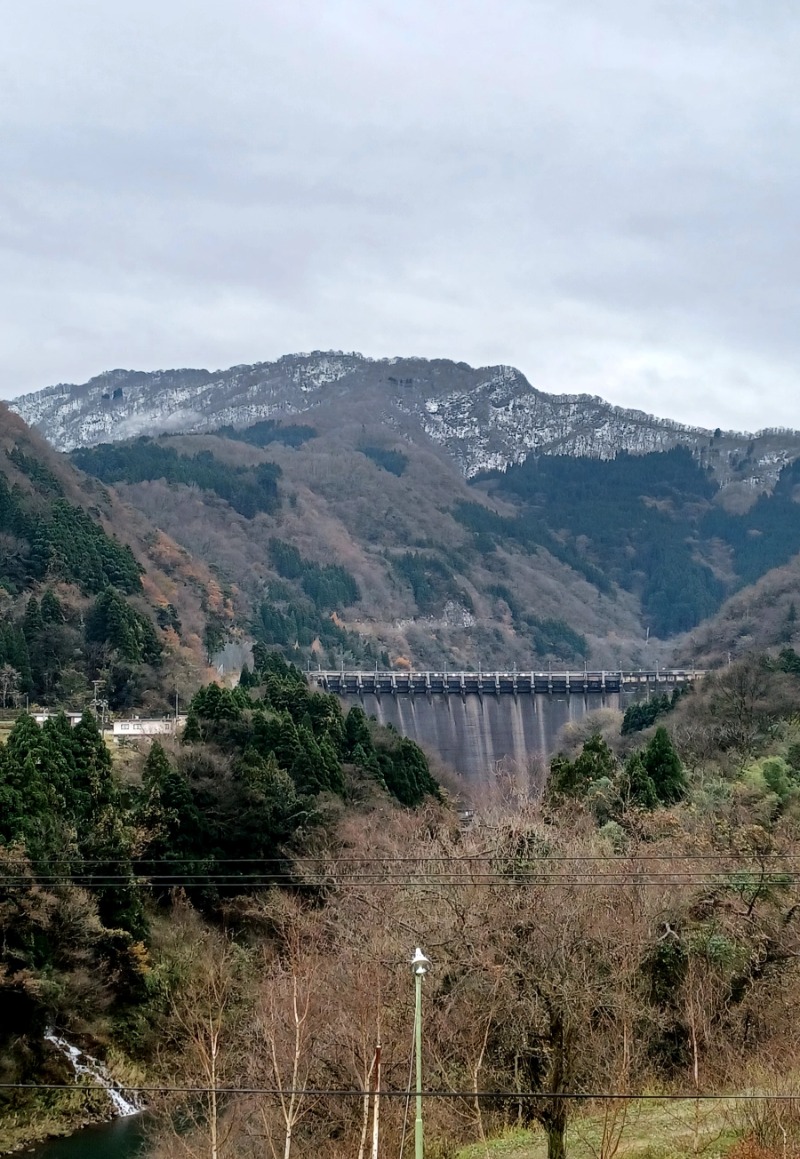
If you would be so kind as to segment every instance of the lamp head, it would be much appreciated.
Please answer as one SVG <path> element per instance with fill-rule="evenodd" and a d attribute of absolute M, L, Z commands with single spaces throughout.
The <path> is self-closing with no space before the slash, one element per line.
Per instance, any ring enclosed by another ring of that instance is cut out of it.
<path fill-rule="evenodd" d="M 431 964 L 429 959 L 423 953 L 421 949 L 417 946 L 414 956 L 411 961 L 412 968 L 415 975 L 424 976 Z"/>

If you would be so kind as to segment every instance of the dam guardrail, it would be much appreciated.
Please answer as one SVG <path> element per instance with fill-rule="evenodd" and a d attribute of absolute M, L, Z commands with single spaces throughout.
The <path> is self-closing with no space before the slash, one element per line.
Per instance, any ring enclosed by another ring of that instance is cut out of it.
<path fill-rule="evenodd" d="M 705 670 L 683 669 L 655 669 L 630 671 L 501 671 L 479 672 L 409 671 L 368 671 L 348 670 L 308 672 L 307 676 L 311 684 L 322 690 L 342 695 L 382 694 L 527 695 L 545 693 L 602 693 L 653 687 L 664 690 L 688 684 L 705 675 Z"/>

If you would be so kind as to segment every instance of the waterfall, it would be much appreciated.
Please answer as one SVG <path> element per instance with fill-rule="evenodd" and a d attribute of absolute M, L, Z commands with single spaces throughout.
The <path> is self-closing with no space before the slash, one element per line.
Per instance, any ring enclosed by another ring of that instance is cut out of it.
<path fill-rule="evenodd" d="M 129 1101 L 116 1086 L 107 1068 L 98 1060 L 90 1056 L 54 1033 L 50 1032 L 45 1035 L 45 1040 L 49 1042 L 67 1057 L 77 1077 L 87 1076 L 106 1091 L 118 1117 L 125 1117 L 137 1114 L 144 1109 L 134 1095 L 133 1101 Z"/>

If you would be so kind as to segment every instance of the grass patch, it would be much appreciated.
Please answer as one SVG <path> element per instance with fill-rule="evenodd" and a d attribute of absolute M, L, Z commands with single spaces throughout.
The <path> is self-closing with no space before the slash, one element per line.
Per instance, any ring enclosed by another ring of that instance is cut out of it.
<path fill-rule="evenodd" d="M 650 1159 L 685 1159 L 700 1155 L 707 1159 L 725 1159 L 742 1133 L 736 1127 L 734 1104 L 730 1099 L 705 1102 L 634 1102 L 629 1104 L 623 1118 L 621 1108 L 606 1114 L 602 1108 L 591 1109 L 574 1119 L 567 1132 L 567 1159 Z M 472 1144 L 457 1152 L 457 1159 L 545 1159 L 548 1153 L 544 1131 L 516 1129 L 482 1143 Z"/>

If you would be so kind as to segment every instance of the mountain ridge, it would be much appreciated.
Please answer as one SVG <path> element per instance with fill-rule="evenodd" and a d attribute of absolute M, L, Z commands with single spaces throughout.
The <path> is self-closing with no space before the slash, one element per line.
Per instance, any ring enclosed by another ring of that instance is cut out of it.
<path fill-rule="evenodd" d="M 461 361 L 397 357 L 376 359 L 353 353 L 316 351 L 309 354 L 287 354 L 274 361 L 235 365 L 219 372 L 193 368 L 152 371 L 110 370 L 81 384 L 59 384 L 16 398 L 8 404 L 61 451 L 144 435 L 208 432 L 222 425 L 245 426 L 264 419 L 295 417 L 329 405 L 369 406 L 372 419 L 380 418 L 401 435 L 421 434 L 447 453 L 467 478 L 522 461 L 530 453 L 610 458 L 621 450 L 642 454 L 683 445 L 717 452 L 711 465 L 723 483 L 736 473 L 731 464 L 751 446 L 746 481 L 755 491 L 772 487 L 783 465 L 800 455 L 800 432 L 771 428 L 756 433 L 705 429 L 611 404 L 594 395 L 548 394 L 533 386 L 517 368 L 504 365 L 474 368 Z"/>
<path fill-rule="evenodd" d="M 694 630 L 728 598 L 800 551 L 796 501 L 800 491 L 800 433 L 772 428 L 755 435 L 693 427 L 614 406 L 592 396 L 545 395 L 512 367 L 476 368 L 442 359 L 369 359 L 357 354 L 315 352 L 216 372 L 193 369 L 152 372 L 112 370 L 81 385 L 61 384 L 12 403 L 56 447 L 74 446 L 73 462 L 102 480 L 193 554 L 197 549 L 224 583 L 243 592 L 253 633 L 297 658 L 404 657 L 415 663 L 519 663 L 589 657 L 602 667 L 644 662 L 683 631 Z"/>

